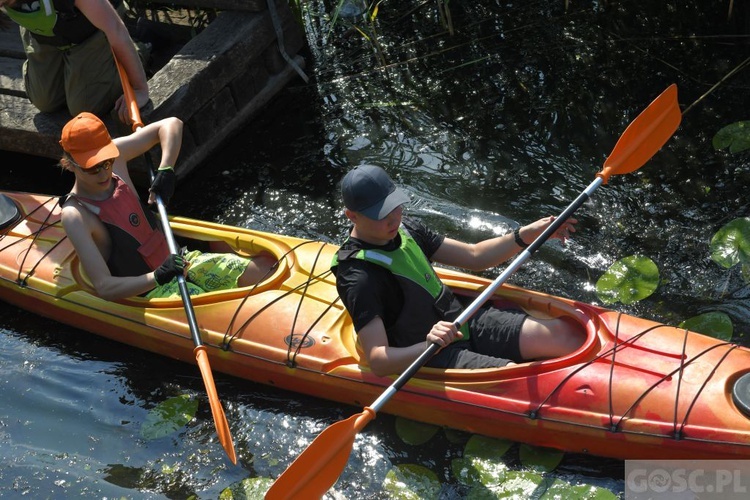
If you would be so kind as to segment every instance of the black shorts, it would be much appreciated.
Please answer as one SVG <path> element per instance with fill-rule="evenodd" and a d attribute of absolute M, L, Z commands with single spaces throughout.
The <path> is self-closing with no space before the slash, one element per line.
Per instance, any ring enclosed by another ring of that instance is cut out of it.
<path fill-rule="evenodd" d="M 515 309 L 497 309 L 493 307 L 483 307 L 469 320 L 470 338 L 466 340 L 457 341 L 439 351 L 426 365 L 435 368 L 492 368 L 506 366 L 509 361 L 522 362 L 519 343 L 522 324 L 528 315 L 523 311 Z"/>

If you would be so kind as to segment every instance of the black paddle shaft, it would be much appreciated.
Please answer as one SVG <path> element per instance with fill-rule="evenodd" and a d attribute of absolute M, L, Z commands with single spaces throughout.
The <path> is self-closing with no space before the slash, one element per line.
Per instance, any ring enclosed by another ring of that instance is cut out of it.
<path fill-rule="evenodd" d="M 178 285 L 183 302 L 192 338 L 195 346 L 198 347 L 202 345 L 197 321 L 187 285 L 186 281 L 183 274 L 178 274 L 177 279 Z M 175 255 L 179 254 L 179 250 L 169 223 L 168 217 L 164 203 L 160 196 L 156 193 L 154 193 L 159 214 L 170 253 Z M 148 170 L 151 183 L 155 178 L 153 163 L 149 154 L 145 152 L 144 157 Z"/>

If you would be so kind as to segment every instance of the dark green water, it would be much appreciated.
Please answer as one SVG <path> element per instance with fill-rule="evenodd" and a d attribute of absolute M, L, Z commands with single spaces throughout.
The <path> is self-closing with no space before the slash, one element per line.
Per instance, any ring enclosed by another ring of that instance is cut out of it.
<path fill-rule="evenodd" d="M 548 2 L 450 2 L 455 34 L 445 33 L 433 2 L 382 3 L 378 18 L 378 39 L 388 69 L 379 68 L 372 44 L 343 22 L 330 30 L 321 1 L 312 1 L 305 17 L 314 65 L 307 67 L 311 83 L 294 82 L 267 110 L 180 187 L 169 210 L 176 214 L 330 241 L 340 241 L 346 230 L 336 185 L 348 167 L 366 162 L 382 165 L 414 196 L 410 212 L 456 238 L 474 241 L 507 231 L 511 224 L 561 212 L 592 180 L 628 123 L 670 84 L 677 82 L 684 121 L 672 141 L 637 173 L 613 178 L 578 212 L 579 232 L 568 245 L 548 244 L 510 280 L 523 286 L 588 302 L 598 302 L 593 285 L 612 262 L 629 255 L 645 255 L 658 264 L 662 283 L 646 301 L 616 309 L 673 324 L 704 311 L 724 311 L 732 317 L 737 342 L 750 345 L 750 289 L 736 270 L 723 269 L 710 260 L 709 240 L 724 223 L 750 214 L 747 190 L 750 172 L 747 155 L 713 150 L 710 139 L 724 125 L 747 118 L 748 73 L 738 72 L 693 106 L 700 97 L 748 57 L 747 11 L 736 10 L 727 21 L 727 2 L 708 1 L 689 7 L 677 2 L 573 2 L 566 13 L 563 0 Z M 196 369 L 108 342 L 0 304 L 0 455 L 0 496 L 36 498 L 90 497 L 161 498 L 216 498 L 224 487 L 246 477 L 275 477 L 327 425 L 361 411 L 224 377 L 216 379 L 240 456 L 240 467 L 229 465 L 215 440 L 208 404 L 202 399 L 197 418 L 178 434 L 150 442 L 139 435 L 149 409 L 169 397 L 186 393 L 202 398 L 203 386 Z M 399 441 L 391 417 L 382 414 L 358 438 L 352 458 L 331 498 L 385 498 L 380 482 L 391 465 L 416 462 L 434 471 L 443 483 L 440 498 L 462 498 L 468 493 L 451 471 L 450 462 L 461 455 L 462 445 L 452 443 L 442 434 L 418 448 Z M 567 480 L 589 482 L 622 494 L 623 462 L 569 454 L 554 474 Z M 5 155 L 7 188 L 63 193 L 70 181 L 48 165 L 26 169 L 25 159 Z M 508 467 L 521 469 L 515 447 L 508 454 Z"/>

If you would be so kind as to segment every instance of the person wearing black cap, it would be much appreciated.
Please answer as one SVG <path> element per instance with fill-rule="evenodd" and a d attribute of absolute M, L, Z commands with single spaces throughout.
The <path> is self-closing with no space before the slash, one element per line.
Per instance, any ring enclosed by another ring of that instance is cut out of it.
<path fill-rule="evenodd" d="M 582 327 L 564 318 L 536 319 L 519 310 L 502 310 L 487 306 L 482 308 L 458 331 L 453 322 L 463 310 L 460 302 L 440 280 L 431 265 L 431 261 L 478 271 L 502 264 L 543 232 L 555 218 L 547 217 L 517 229 L 513 233 L 472 244 L 464 243 L 438 234 L 414 219 L 403 217 L 403 206 L 410 201 L 409 195 L 395 184 L 381 167 L 363 164 L 347 173 L 341 184 L 346 216 L 353 224 L 349 237 L 334 257 L 331 268 L 336 277 L 339 295 L 351 316 L 367 363 L 375 374 L 383 376 L 402 372 L 433 342 L 442 348 L 426 365 L 438 368 L 481 368 L 500 367 L 529 360 L 557 357 L 574 351 L 583 345 L 585 335 Z M 564 242 L 575 229 L 576 219 L 571 218 L 552 236 Z"/>

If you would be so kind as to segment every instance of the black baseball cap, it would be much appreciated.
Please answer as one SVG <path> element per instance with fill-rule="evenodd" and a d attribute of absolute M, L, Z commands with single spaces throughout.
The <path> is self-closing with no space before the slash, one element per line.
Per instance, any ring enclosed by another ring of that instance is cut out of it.
<path fill-rule="evenodd" d="M 347 173 L 341 182 L 341 190 L 344 203 L 349 210 L 360 213 L 373 220 L 381 220 L 400 205 L 410 202 L 410 198 L 406 191 L 396 186 L 385 171 L 380 167 L 372 165 L 362 165 L 356 167 Z"/>

